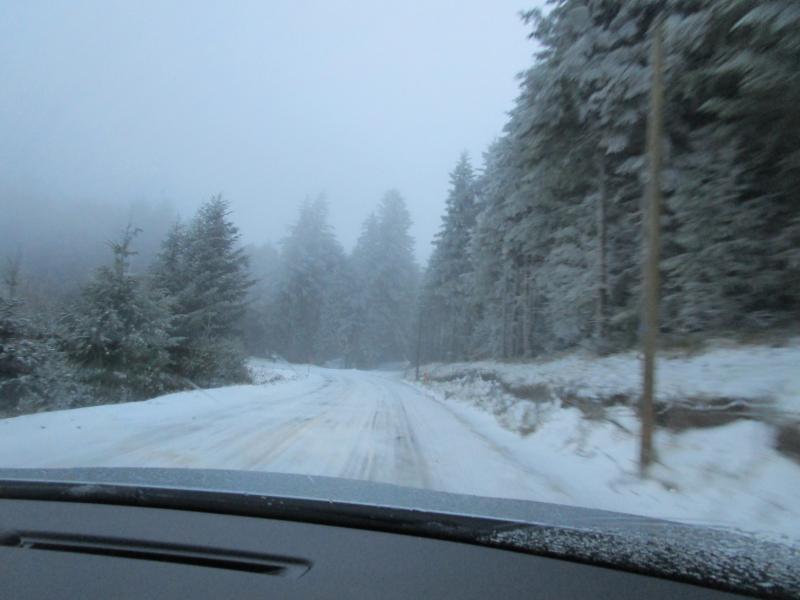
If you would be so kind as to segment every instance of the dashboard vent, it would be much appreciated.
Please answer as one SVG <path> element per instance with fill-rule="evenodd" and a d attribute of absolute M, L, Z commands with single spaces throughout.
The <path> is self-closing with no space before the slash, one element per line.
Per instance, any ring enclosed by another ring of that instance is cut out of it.
<path fill-rule="evenodd" d="M 199 547 L 110 538 L 75 536 L 60 534 L 22 533 L 0 535 L 0 544 L 24 549 L 63 552 L 181 564 L 254 573 L 275 576 L 298 578 L 307 572 L 311 566 L 310 562 L 300 559 L 272 556 L 255 553 Z"/>

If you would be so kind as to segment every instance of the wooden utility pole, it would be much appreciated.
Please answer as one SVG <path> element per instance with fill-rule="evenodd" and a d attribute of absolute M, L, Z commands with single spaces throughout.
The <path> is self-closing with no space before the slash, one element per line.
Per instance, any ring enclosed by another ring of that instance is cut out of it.
<path fill-rule="evenodd" d="M 655 362 L 657 348 L 660 276 L 659 270 L 662 152 L 663 104 L 663 79 L 662 18 L 658 16 L 652 30 L 652 83 L 647 132 L 647 150 L 649 158 L 649 171 L 644 226 L 643 301 L 642 328 L 643 359 L 643 387 L 640 411 L 641 421 L 640 474 L 646 476 L 649 466 L 654 460 L 653 438 L 654 418 Z"/>
<path fill-rule="evenodd" d="M 423 324 L 424 304 L 420 303 L 419 307 L 418 324 L 417 338 L 416 351 L 415 380 L 419 382 L 420 376 L 420 370 L 421 354 L 422 344 Z"/>

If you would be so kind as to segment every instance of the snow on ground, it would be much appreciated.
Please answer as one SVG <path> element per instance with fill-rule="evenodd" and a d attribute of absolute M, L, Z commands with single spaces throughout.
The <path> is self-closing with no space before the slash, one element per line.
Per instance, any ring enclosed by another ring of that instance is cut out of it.
<path fill-rule="evenodd" d="M 552 484 L 534 499 L 593 507 L 717 526 L 789 536 L 800 542 L 800 513 L 796 501 L 800 488 L 800 465 L 773 449 L 774 432 L 767 424 L 751 421 L 739 421 L 719 427 L 689 430 L 679 433 L 659 430 L 654 438 L 659 460 L 651 472 L 651 478 L 643 482 L 638 476 L 638 426 L 630 411 L 618 410 L 609 415 L 614 421 L 587 419 L 578 408 L 552 407 L 533 433 L 522 435 L 504 428 L 492 413 L 451 396 L 447 400 L 441 392 L 430 391 L 439 401 L 475 429 L 486 433 L 503 452 L 534 469 Z"/>
<path fill-rule="evenodd" d="M 294 380 L 306 373 L 307 367 L 300 365 L 293 365 L 287 362 L 278 362 L 257 358 L 251 358 L 248 362 L 248 368 L 250 372 L 253 383 L 257 385 L 262 385 L 284 381 Z"/>
<path fill-rule="evenodd" d="M 659 357 L 657 364 L 657 397 L 665 401 L 698 398 L 718 398 L 745 399 L 771 402 L 782 412 L 800 416 L 800 339 L 793 339 L 783 347 L 753 346 L 720 347 L 692 356 Z M 575 353 L 553 360 L 545 360 L 528 363 L 501 363 L 490 361 L 427 366 L 423 372 L 435 379 L 457 375 L 467 370 L 479 370 L 496 374 L 505 382 L 514 385 L 542 384 L 583 397 L 602 397 L 617 394 L 638 396 L 641 378 L 640 360 L 637 353 L 630 352 L 599 358 L 588 354 Z"/>
<path fill-rule="evenodd" d="M 245 469 L 366 479 L 461 493 L 527 499 L 600 508 L 764 532 L 772 536 L 788 535 L 800 542 L 800 508 L 796 501 L 800 487 L 800 466 L 771 449 L 769 426 L 755 422 L 737 422 L 721 427 L 677 433 L 659 431 L 655 439 L 661 459 L 652 479 L 641 481 L 636 475 L 636 444 L 633 417 L 621 407 L 612 416 L 615 422 L 589 420 L 576 408 L 542 407 L 538 429 L 525 437 L 502 426 L 491 412 L 438 390 L 404 381 L 400 373 L 341 370 L 262 362 L 254 365 L 263 384 L 183 392 L 140 402 L 45 413 L 0 420 L 0 467 L 141 466 Z"/>
<path fill-rule="evenodd" d="M 608 509 L 789 535 L 800 540 L 800 513 L 795 502 L 800 492 L 800 464 L 775 450 L 776 424 L 800 420 L 800 339 L 782 347 L 760 346 L 717 348 L 698 355 L 660 359 L 657 374 L 657 398 L 668 403 L 720 398 L 756 401 L 763 410 L 764 422 L 740 419 L 722 426 L 678 431 L 659 429 L 654 440 L 659 459 L 646 483 L 637 478 L 638 422 L 631 406 L 600 407 L 595 414 L 562 404 L 561 399 L 567 396 L 600 400 L 617 395 L 636 398 L 640 384 L 640 361 L 634 353 L 598 358 L 576 353 L 553 360 L 522 363 L 479 362 L 428 366 L 422 370 L 428 392 L 482 430 L 493 430 L 493 439 L 521 460 L 534 461 L 545 475 L 560 478 L 568 496 L 581 504 Z M 535 400 L 513 396 L 509 390 L 523 391 Z"/>

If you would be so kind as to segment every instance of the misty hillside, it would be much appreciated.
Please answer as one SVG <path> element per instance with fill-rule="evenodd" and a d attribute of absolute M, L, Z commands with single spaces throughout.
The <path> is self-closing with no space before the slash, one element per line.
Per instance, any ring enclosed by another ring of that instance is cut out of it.
<path fill-rule="evenodd" d="M 358 221 L 322 196 L 301 203 L 281 237 L 243 246 L 241 218 L 229 197 L 215 196 L 182 218 L 167 205 L 140 203 L 130 208 L 27 201 L 8 192 L 0 246 L 4 258 L 0 332 L 0 397 L 5 414 L 146 397 L 172 390 L 246 381 L 245 355 L 278 356 L 294 362 L 370 369 L 384 363 L 533 358 L 580 347 L 603 354 L 630 349 L 638 342 L 642 284 L 643 197 L 648 165 L 645 139 L 651 90 L 650 35 L 658 4 L 572 0 L 554 3 L 548 12 L 530 11 L 522 17 L 536 45 L 535 58 L 520 79 L 519 94 L 500 134 L 477 163 L 464 152 L 451 170 L 441 223 L 427 264 L 419 264 L 409 200 L 401 190 L 375 195 Z M 794 109 L 800 90 L 787 57 L 798 57 L 797 14 L 789 0 L 768 3 L 669 2 L 664 10 L 664 140 L 660 330 L 669 343 L 721 334 L 751 335 L 794 327 L 800 305 L 800 218 L 796 198 L 800 133 Z M 353 246 L 342 245 L 332 224 L 345 218 L 361 224 Z"/>

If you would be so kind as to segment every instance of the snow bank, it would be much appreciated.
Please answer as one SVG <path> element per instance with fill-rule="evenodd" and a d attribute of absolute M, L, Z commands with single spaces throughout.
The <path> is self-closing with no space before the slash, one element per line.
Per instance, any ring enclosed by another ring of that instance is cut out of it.
<path fill-rule="evenodd" d="M 715 349 L 693 356 L 670 356 L 660 358 L 657 363 L 656 398 L 665 403 L 699 403 L 714 399 L 741 400 L 758 405 L 764 414 L 789 419 L 800 418 L 800 339 L 794 339 L 784 347 L 748 346 Z M 529 388 L 542 386 L 555 396 L 600 399 L 638 397 L 641 383 L 640 361 L 638 353 L 631 352 L 605 357 L 574 353 L 557 359 L 520 363 L 479 362 L 429 365 L 423 369 L 424 377 L 434 382 L 446 380 L 456 386 L 465 382 L 472 388 L 476 376 L 495 380 L 504 387 Z"/>
<path fill-rule="evenodd" d="M 596 414 L 584 406 L 566 406 L 544 385 L 531 384 L 524 390 L 532 400 L 521 400 L 507 393 L 499 382 L 473 377 L 425 386 L 403 381 L 401 372 L 337 370 L 253 360 L 254 378 L 273 383 L 180 392 L 145 401 L 50 412 L 0 420 L 0 466 L 29 468 L 99 466 L 112 467 L 134 466 L 243 469 L 365 479 L 467 494 L 524 499 L 592 507 L 733 528 L 800 541 L 800 464 L 775 450 L 775 426 L 753 420 L 739 420 L 722 426 L 683 430 L 658 428 L 655 438 L 658 460 L 649 479 L 637 477 L 638 422 L 631 408 L 622 404 L 600 407 Z"/>
<path fill-rule="evenodd" d="M 255 385 L 262 385 L 286 381 L 291 381 L 298 378 L 303 367 L 285 362 L 281 362 L 258 358 L 252 358 L 248 359 L 248 368 L 252 380 Z"/>
<path fill-rule="evenodd" d="M 792 543 L 800 543 L 800 509 L 796 501 L 800 483 L 800 465 L 773 449 L 774 429 L 765 423 L 741 420 L 724 426 L 676 432 L 660 429 L 654 434 L 657 459 L 648 479 L 642 480 L 638 474 L 638 424 L 632 413 L 619 406 L 609 409 L 608 419 L 592 420 L 576 407 L 542 406 L 535 432 L 523 436 L 502 426 L 502 421 L 485 408 L 428 387 L 428 394 L 450 410 L 504 454 L 548 485 L 538 487 L 533 495 L 522 486 L 495 491 L 479 490 L 482 495 L 498 495 L 604 509 L 742 531 Z M 483 466 L 478 456 L 463 456 L 479 474 Z"/>
<path fill-rule="evenodd" d="M 638 420 L 632 407 L 624 403 L 599 402 L 617 396 L 636 398 L 639 384 L 639 361 L 634 352 L 600 359 L 578 354 L 520 365 L 484 362 L 426 366 L 427 383 L 419 386 L 521 462 L 557 484 L 558 496 L 549 500 L 764 533 L 800 540 L 800 510 L 796 501 L 800 486 L 800 462 L 776 450 L 777 423 L 796 423 L 800 406 L 800 345 L 796 342 L 784 348 L 758 347 L 720 348 L 692 357 L 671 357 L 658 361 L 658 398 L 665 402 L 718 398 L 753 400 L 774 410 L 763 419 L 739 419 L 720 426 L 676 429 L 658 428 L 654 439 L 658 458 L 647 481 L 638 478 Z M 596 412 L 563 403 L 561 394 L 598 399 Z M 508 390 L 522 390 L 529 398 L 521 398 Z"/>

